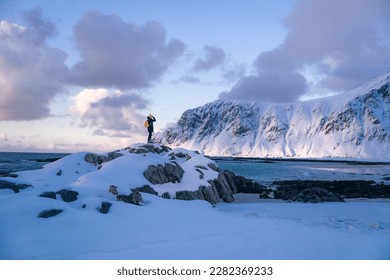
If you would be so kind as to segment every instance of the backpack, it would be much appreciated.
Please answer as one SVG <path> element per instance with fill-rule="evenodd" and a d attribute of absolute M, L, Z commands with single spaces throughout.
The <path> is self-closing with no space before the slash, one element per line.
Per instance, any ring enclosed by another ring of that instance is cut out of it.
<path fill-rule="evenodd" d="M 144 123 L 144 127 L 147 128 L 149 127 L 149 123 L 148 120 L 145 120 Z"/>

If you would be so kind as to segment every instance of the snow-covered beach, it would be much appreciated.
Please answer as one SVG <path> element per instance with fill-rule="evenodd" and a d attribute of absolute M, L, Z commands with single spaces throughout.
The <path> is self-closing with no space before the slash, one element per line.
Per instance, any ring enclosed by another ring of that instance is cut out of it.
<path fill-rule="evenodd" d="M 9 182 L 30 184 L 34 186 L 23 189 L 16 193 L 10 189 L 0 189 L 0 221 L 2 228 L 0 235 L 0 259 L 59 259 L 63 260 L 74 259 L 173 260 L 257 259 L 318 260 L 330 259 L 371 260 L 390 260 L 390 202 L 385 199 L 371 200 L 354 199 L 343 203 L 335 202 L 314 204 L 258 199 L 254 194 L 234 194 L 235 200 L 230 203 L 223 202 L 213 205 L 206 201 L 198 200 L 187 201 L 176 199 L 168 199 L 142 192 L 143 201 L 138 205 L 118 201 L 108 190 L 109 185 L 116 184 L 119 192 L 148 183 L 161 194 L 166 187 L 173 197 L 175 190 L 189 189 L 193 190 L 195 185 L 202 184 L 218 175 L 212 169 L 199 169 L 214 162 L 210 159 L 183 149 L 170 152 L 158 154 L 131 154 L 126 151 L 119 151 L 125 155 L 96 166 L 85 161 L 85 153 L 74 154 L 49 164 L 39 170 L 17 172 L 18 178 L 6 177 Z M 141 173 L 150 164 L 164 164 L 168 162 L 168 154 L 173 152 L 181 157 L 176 158 L 185 171 L 181 182 L 152 185 Z M 57 191 L 63 188 L 79 192 L 77 200 L 66 202 L 56 193 L 56 200 L 40 196 L 43 192 Z M 39 213 L 50 208 L 63 210 L 58 215 L 47 218 L 38 217 Z M 99 210 L 103 201 L 110 202 L 111 206 L 105 215 Z M 381 172 L 386 175 L 385 167 Z"/>

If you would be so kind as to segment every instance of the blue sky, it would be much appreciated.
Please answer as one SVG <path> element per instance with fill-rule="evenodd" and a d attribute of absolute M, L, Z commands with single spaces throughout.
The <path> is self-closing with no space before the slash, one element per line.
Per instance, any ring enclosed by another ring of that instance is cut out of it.
<path fill-rule="evenodd" d="M 50 1 L 46 0 L 16 1 L 0 0 L 0 151 L 108 151 L 126 146 L 132 143 L 145 141 L 146 134 L 141 122 L 151 111 L 157 118 L 156 131 L 160 131 L 168 124 L 177 120 L 183 111 L 220 98 L 272 102 L 294 102 L 298 100 L 342 92 L 357 86 L 389 70 L 390 60 L 390 22 L 386 13 L 390 7 L 389 2 L 384 0 L 348 0 L 344 1 L 294 0 L 255 0 L 235 1 L 231 0 L 199 1 L 182 0 Z"/>

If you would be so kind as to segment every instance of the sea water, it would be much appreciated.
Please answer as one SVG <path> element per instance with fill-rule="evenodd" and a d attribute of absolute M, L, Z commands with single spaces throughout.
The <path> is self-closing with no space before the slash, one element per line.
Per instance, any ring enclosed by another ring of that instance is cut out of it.
<path fill-rule="evenodd" d="M 274 181 L 291 180 L 372 180 L 381 183 L 390 184 L 390 162 L 371 162 L 351 161 L 329 160 L 314 160 L 260 159 L 252 159 L 214 158 L 218 166 L 222 169 L 228 170 L 245 177 L 253 179 L 265 185 L 271 185 Z"/>
<path fill-rule="evenodd" d="M 271 185 L 274 181 L 287 180 L 373 180 L 377 182 L 383 182 L 390 185 L 390 162 L 369 162 L 353 161 L 331 160 L 306 160 L 284 159 L 228 158 L 212 158 L 221 169 L 228 170 L 240 175 L 257 181 L 265 185 Z M 12 152 L 0 152 L 0 176 L 4 176 L 10 173 L 18 171 L 38 169 L 51 162 L 68 155 L 64 153 L 46 153 Z"/>
<path fill-rule="evenodd" d="M 18 171 L 28 170 L 32 170 L 42 168 L 44 165 L 63 157 L 67 155 L 63 153 L 42 153 L 20 152 L 0 152 L 0 176 L 4 176 L 10 173 Z"/>

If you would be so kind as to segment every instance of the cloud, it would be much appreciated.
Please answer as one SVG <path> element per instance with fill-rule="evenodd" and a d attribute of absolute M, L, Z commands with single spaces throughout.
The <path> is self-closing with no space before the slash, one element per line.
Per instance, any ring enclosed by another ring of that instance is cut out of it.
<path fill-rule="evenodd" d="M 22 12 L 22 16 L 24 20 L 27 24 L 28 26 L 32 26 L 35 27 L 31 29 L 31 35 L 36 39 L 38 43 L 43 41 L 58 34 L 57 33 L 56 28 L 53 22 L 52 22 L 47 18 L 43 15 L 42 9 L 40 7 L 36 7 L 32 9 L 31 10 Z"/>
<path fill-rule="evenodd" d="M 28 28 L 5 21 L 0 21 L 0 120 L 26 120 L 37 119 L 47 117 L 50 113 L 49 105 L 55 96 L 63 91 L 63 84 L 68 72 L 65 62 L 67 55 L 60 50 L 48 47 L 46 43 L 46 39 L 55 34 L 54 26 L 44 17 L 39 9 L 35 9 L 24 13 L 24 17 L 29 24 Z"/>
<path fill-rule="evenodd" d="M 195 72 L 199 72 L 208 71 L 216 68 L 219 66 L 223 65 L 225 62 L 226 56 L 225 52 L 221 48 L 214 46 L 204 46 L 203 48 L 204 54 L 204 58 L 198 58 L 195 62 L 192 69 L 192 72 L 197 73 Z"/>
<path fill-rule="evenodd" d="M 186 75 L 182 76 L 179 80 L 175 81 L 175 83 L 182 82 L 190 84 L 200 84 L 201 82 L 202 81 L 198 78 L 190 75 Z"/>
<path fill-rule="evenodd" d="M 140 111 L 148 107 L 148 102 L 140 96 L 136 94 L 124 93 L 120 91 L 111 91 L 104 89 L 85 89 L 72 98 L 75 104 L 71 109 L 73 113 L 80 117 L 82 127 L 90 127 L 95 129 L 95 135 L 105 135 L 109 133 L 116 133 L 120 132 L 124 135 L 129 135 L 129 133 L 133 133 L 144 132 L 143 123 L 145 117 Z"/>
<path fill-rule="evenodd" d="M 74 34 L 76 45 L 80 52 L 81 60 L 72 67 L 71 77 L 70 81 L 77 85 L 88 87 L 95 87 L 116 88 L 124 90 L 131 89 L 140 89 L 149 87 L 160 78 L 174 63 L 176 59 L 183 55 L 186 46 L 180 40 L 174 39 L 167 42 L 166 30 L 159 22 L 149 21 L 143 25 L 139 25 L 125 22 L 116 15 L 106 15 L 97 11 L 87 13 L 74 27 Z"/>
<path fill-rule="evenodd" d="M 274 49 L 260 54 L 254 63 L 255 74 L 249 77 L 243 77 L 231 90 L 220 94 L 221 98 L 255 99 L 261 100 L 266 96 L 276 102 L 287 102 L 296 100 L 309 91 L 310 72 L 303 74 L 303 69 L 311 69 L 320 79 L 314 87 L 323 91 L 343 91 L 356 87 L 377 76 L 389 70 L 390 59 L 390 19 L 385 11 L 390 11 L 390 2 L 383 0 L 366 1 L 362 0 L 348 0 L 344 1 L 332 0 L 327 1 L 313 0 L 303 0 L 298 2 L 285 21 L 287 35 L 283 43 Z M 280 92 L 284 88 L 289 89 L 284 92 Z"/>
<path fill-rule="evenodd" d="M 0 141 L 3 142 L 8 141 L 8 138 L 6 133 L 5 132 L 1 132 L 0 130 Z"/>
<path fill-rule="evenodd" d="M 223 99 L 235 99 L 239 100 L 244 98 L 245 100 L 269 102 L 294 102 L 296 97 L 306 90 L 307 87 L 305 78 L 301 75 L 297 73 L 293 74 L 280 72 L 268 72 L 258 76 L 249 76 L 239 80 L 230 91 L 221 93 L 219 97 Z"/>
<path fill-rule="evenodd" d="M 203 47 L 203 53 L 201 58 L 197 58 L 191 63 L 192 65 L 188 72 L 175 82 L 176 83 L 182 82 L 182 83 L 206 85 L 217 84 L 231 84 L 237 81 L 245 73 L 247 66 L 244 64 L 239 64 L 235 62 L 230 58 L 221 47 L 207 45 Z M 209 71 L 214 71 L 211 75 Z"/>

